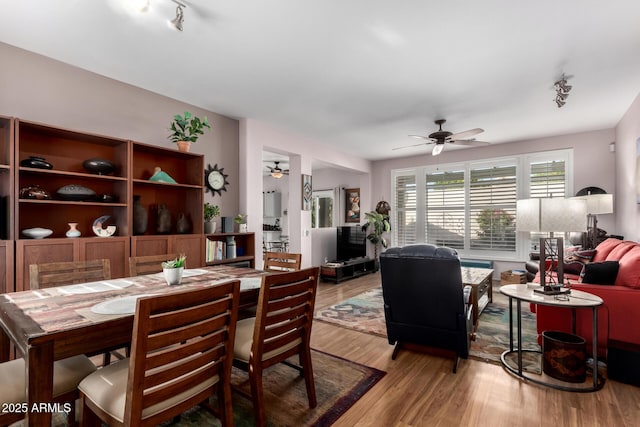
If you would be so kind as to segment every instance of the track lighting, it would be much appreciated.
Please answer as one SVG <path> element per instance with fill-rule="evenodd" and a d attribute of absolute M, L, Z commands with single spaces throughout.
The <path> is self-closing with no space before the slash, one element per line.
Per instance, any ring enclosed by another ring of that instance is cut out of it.
<path fill-rule="evenodd" d="M 563 74 L 561 79 L 553 84 L 556 90 L 556 96 L 555 101 L 559 109 L 560 108 L 565 105 L 567 97 L 568 97 L 571 90 L 572 86 L 567 84 L 567 80 Z"/>
<path fill-rule="evenodd" d="M 182 9 L 186 7 L 186 5 L 175 0 L 172 1 L 177 4 L 176 11 L 176 17 L 172 20 L 170 22 L 177 30 L 182 31 L 183 31 L 184 14 L 184 10 Z"/>

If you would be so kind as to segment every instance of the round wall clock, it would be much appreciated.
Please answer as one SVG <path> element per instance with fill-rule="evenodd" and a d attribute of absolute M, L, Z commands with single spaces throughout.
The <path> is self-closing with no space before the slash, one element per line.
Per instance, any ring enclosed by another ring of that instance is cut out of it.
<path fill-rule="evenodd" d="M 227 191 L 226 187 L 229 183 L 227 180 L 228 175 L 224 173 L 224 168 L 218 168 L 218 165 L 216 163 L 212 168 L 210 164 L 208 164 L 205 170 L 205 177 L 206 191 L 210 191 L 211 193 L 215 195 L 216 191 L 220 196 L 222 191 Z"/>

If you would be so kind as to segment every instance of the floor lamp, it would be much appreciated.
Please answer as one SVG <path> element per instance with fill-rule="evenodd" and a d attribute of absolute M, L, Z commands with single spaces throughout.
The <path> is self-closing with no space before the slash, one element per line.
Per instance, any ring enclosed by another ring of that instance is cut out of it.
<path fill-rule="evenodd" d="M 555 295 L 568 292 L 562 289 L 564 280 L 563 271 L 563 237 L 554 237 L 554 232 L 584 231 L 586 227 L 586 201 L 581 199 L 546 198 L 544 199 L 526 199 L 517 201 L 517 214 L 516 231 L 549 233 L 549 237 L 540 237 L 540 283 L 542 288 L 539 292 L 549 295 Z"/>
<path fill-rule="evenodd" d="M 576 199 L 585 199 L 587 206 L 587 239 L 589 248 L 594 249 L 598 243 L 598 238 L 597 215 L 600 214 L 610 214 L 614 212 L 613 207 L 613 194 L 588 194 L 590 195 L 576 197 Z"/>

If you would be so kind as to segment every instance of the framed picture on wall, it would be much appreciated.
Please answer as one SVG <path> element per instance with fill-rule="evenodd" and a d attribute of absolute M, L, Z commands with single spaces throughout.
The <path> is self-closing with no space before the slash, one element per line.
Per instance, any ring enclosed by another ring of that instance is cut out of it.
<path fill-rule="evenodd" d="M 360 223 L 360 188 L 352 188 L 350 189 L 345 189 L 345 222 L 350 223 Z"/>
<path fill-rule="evenodd" d="M 311 210 L 312 198 L 312 176 L 303 174 L 302 177 L 302 210 L 307 211 Z"/>

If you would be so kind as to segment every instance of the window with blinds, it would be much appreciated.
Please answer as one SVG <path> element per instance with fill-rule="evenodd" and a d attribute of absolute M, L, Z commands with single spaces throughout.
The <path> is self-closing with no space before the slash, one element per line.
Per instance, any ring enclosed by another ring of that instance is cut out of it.
<path fill-rule="evenodd" d="M 517 175 L 516 164 L 506 166 L 474 168 L 470 168 L 469 203 L 470 227 L 470 248 L 475 250 L 492 251 L 516 251 L 516 237 L 515 228 L 517 193 Z"/>
<path fill-rule="evenodd" d="M 416 185 L 416 178 L 415 173 L 410 175 L 400 175 L 395 177 L 395 194 L 393 211 L 395 220 L 394 223 L 394 231 L 395 243 L 398 247 L 416 243 L 416 230 L 417 208 Z"/>
<path fill-rule="evenodd" d="M 444 172 L 439 171 L 426 174 L 426 189 L 425 232 L 427 242 L 436 245 L 460 249 L 464 249 L 465 231 L 465 171 L 463 169 Z"/>
<path fill-rule="evenodd" d="M 516 233 L 516 207 L 518 199 L 538 197 L 564 197 L 571 193 L 572 150 L 556 150 L 509 157 L 471 161 L 465 163 L 419 167 L 413 170 L 397 170 L 392 172 L 392 187 L 394 192 L 392 240 L 394 245 L 399 246 L 422 242 L 455 248 L 461 255 L 511 260 L 523 258 L 529 250 L 529 241 L 534 250 L 540 236 L 526 233 Z M 519 242 L 518 238 L 528 240 Z"/>

